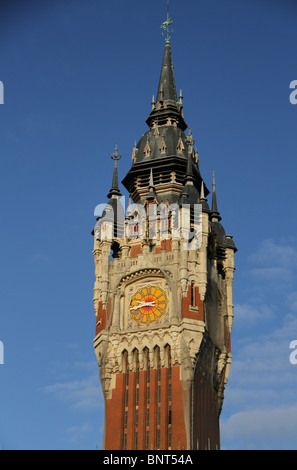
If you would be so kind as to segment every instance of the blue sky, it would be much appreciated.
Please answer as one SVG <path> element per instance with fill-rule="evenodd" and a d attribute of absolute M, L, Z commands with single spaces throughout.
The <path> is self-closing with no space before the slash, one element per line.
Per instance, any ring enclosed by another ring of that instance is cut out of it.
<path fill-rule="evenodd" d="M 104 405 L 99 386 L 98 371 L 92 343 L 95 327 L 92 293 L 94 278 L 92 229 L 95 221 L 93 214 L 95 206 L 105 201 L 111 184 L 112 162 L 110 156 L 117 141 L 122 158 L 119 163 L 119 175 L 123 178 L 130 166 L 133 145 L 147 129 L 145 121 L 150 112 L 152 95 L 156 94 L 164 47 L 160 26 L 166 16 L 166 1 L 87 0 L 17 1 L 11 0 L 0 4 L 0 79 L 4 85 L 4 104 L 0 106 L 0 169 L 1 253 L 0 340 L 4 346 L 4 364 L 0 366 L 0 448 L 5 449 L 93 449 L 102 447 Z M 296 57 L 296 2 L 287 0 L 171 0 L 171 15 L 174 21 L 172 48 L 177 88 L 183 90 L 185 120 L 191 128 L 199 151 L 201 174 L 210 188 L 213 167 L 216 173 L 218 205 L 226 232 L 233 235 L 237 247 L 234 292 L 235 315 L 232 339 L 233 360 L 221 420 L 222 447 L 226 449 L 296 449 L 297 399 L 297 366 L 290 363 L 290 342 L 297 339 L 297 288 L 296 147 L 297 107 L 289 102 L 291 80 L 297 80 Z"/>

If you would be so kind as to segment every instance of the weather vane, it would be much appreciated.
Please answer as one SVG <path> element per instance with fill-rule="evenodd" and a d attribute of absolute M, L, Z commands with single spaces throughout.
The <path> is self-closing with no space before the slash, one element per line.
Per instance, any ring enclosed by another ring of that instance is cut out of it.
<path fill-rule="evenodd" d="M 163 35 L 164 36 L 166 32 L 166 43 L 169 43 L 170 41 L 170 33 L 174 32 L 172 31 L 174 30 L 169 28 L 172 23 L 173 25 L 173 21 L 169 16 L 169 0 L 167 0 L 167 20 L 161 25 L 161 29 L 163 29 L 164 30 Z"/>
<path fill-rule="evenodd" d="M 118 153 L 117 142 L 115 145 L 115 151 L 111 156 L 112 159 L 116 161 L 118 161 L 121 157 L 122 156 Z"/>

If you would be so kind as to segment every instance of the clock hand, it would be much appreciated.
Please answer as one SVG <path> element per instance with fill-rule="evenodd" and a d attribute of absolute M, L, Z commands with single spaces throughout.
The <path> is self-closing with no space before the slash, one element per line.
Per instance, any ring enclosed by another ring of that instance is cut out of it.
<path fill-rule="evenodd" d="M 142 306 L 154 306 L 155 305 L 155 301 L 149 301 L 151 302 L 147 302 Z"/>
<path fill-rule="evenodd" d="M 129 307 L 131 311 L 132 310 L 136 310 L 140 308 L 142 306 L 143 302 L 144 301 L 141 301 L 134 299 L 136 303 L 137 302 L 139 304 L 141 304 L 136 306 L 131 306 Z"/>
<path fill-rule="evenodd" d="M 141 305 L 133 306 L 132 307 L 131 305 L 130 310 L 135 310 L 139 309 L 145 305 L 145 304 L 144 302 L 140 303 L 142 302 L 137 302 Z"/>
<path fill-rule="evenodd" d="M 143 302 L 140 306 L 140 308 L 145 307 L 153 306 L 155 305 L 155 301 L 150 301 L 146 302 Z"/>
<path fill-rule="evenodd" d="M 130 310 L 136 310 L 142 308 L 142 307 L 153 306 L 155 305 L 155 301 L 148 302 L 144 302 L 136 301 L 141 305 L 135 306 L 130 307 Z"/>

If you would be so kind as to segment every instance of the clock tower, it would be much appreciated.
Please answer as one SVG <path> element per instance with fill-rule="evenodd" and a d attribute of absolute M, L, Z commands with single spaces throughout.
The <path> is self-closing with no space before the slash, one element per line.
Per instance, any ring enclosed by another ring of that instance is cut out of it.
<path fill-rule="evenodd" d="M 105 403 L 105 423 L 103 448 L 107 450 L 206 449 L 220 449 L 219 419 L 232 358 L 230 340 L 233 317 L 233 301 L 232 292 L 235 246 L 231 236 L 225 233 L 218 210 L 214 174 L 210 208 L 206 199 L 210 193 L 200 173 L 198 154 L 193 136 L 184 119 L 182 93 L 177 95 L 167 22 L 167 36 L 158 89 L 147 120 L 148 130 L 133 147 L 131 167 L 122 182 L 129 196 L 128 208 L 123 207 L 118 181 L 118 163 L 120 157 L 117 147 L 113 154 L 114 166 L 112 184 L 104 211 L 98 218 L 93 231 L 95 271 L 94 300 L 96 319 L 96 330 L 94 344 Z"/>

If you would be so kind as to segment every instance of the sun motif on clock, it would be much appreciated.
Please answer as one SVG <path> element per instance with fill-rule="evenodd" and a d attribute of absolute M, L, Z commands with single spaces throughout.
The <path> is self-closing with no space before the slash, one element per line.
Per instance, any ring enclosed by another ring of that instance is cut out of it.
<path fill-rule="evenodd" d="M 148 285 L 138 289 L 135 294 L 131 298 L 129 307 L 130 313 L 130 317 L 140 324 L 149 324 L 159 319 L 163 315 L 165 314 L 168 301 L 167 296 L 165 291 L 158 286 L 152 286 Z"/>

